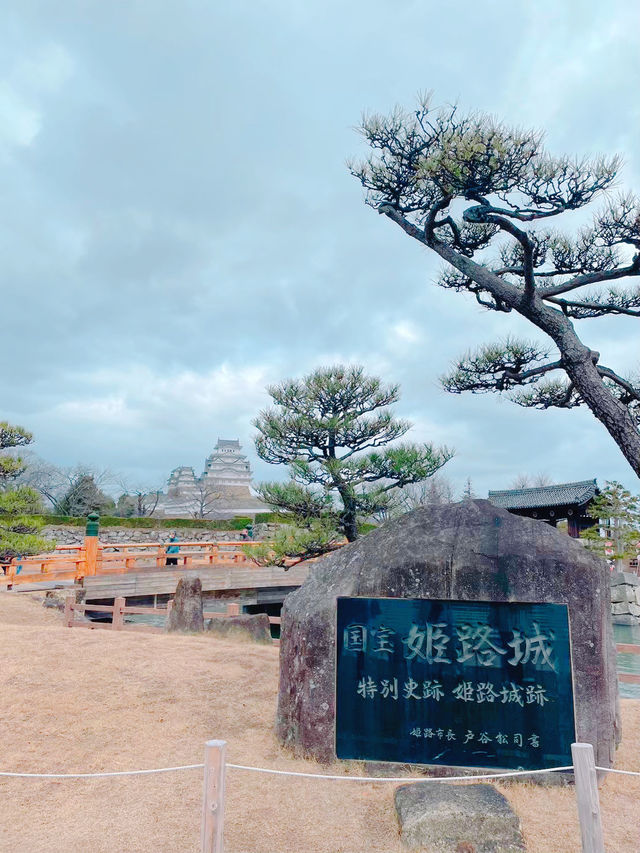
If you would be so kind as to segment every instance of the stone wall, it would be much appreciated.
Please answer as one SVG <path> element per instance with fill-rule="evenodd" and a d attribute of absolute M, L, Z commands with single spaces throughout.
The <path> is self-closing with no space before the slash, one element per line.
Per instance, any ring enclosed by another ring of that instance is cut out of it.
<path fill-rule="evenodd" d="M 628 572 L 613 572 L 611 578 L 612 620 L 614 624 L 640 625 L 640 578 L 636 574 Z"/>
<path fill-rule="evenodd" d="M 153 528 L 101 527 L 99 535 L 99 541 L 104 544 L 135 543 L 150 543 L 168 540 L 171 530 L 167 528 Z M 200 528 L 187 529 L 176 528 L 179 540 L 196 542 L 205 541 L 240 541 L 240 531 L 234 531 Z M 58 546 L 81 545 L 84 540 L 85 532 L 83 527 L 50 525 L 43 528 L 43 534 L 46 538 L 55 540 Z M 275 531 L 275 525 L 267 524 L 260 524 L 255 526 L 254 533 L 254 541 L 267 538 Z"/>

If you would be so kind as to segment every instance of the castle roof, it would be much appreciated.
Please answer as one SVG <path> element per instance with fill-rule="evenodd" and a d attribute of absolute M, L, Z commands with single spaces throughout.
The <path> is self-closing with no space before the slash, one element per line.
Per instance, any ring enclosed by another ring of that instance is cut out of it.
<path fill-rule="evenodd" d="M 240 450 L 241 446 L 238 439 L 233 440 L 229 440 L 223 439 L 218 438 L 217 445 L 216 443 L 215 449 L 218 450 L 226 448 L 231 449 L 236 449 Z"/>
<path fill-rule="evenodd" d="M 591 480 L 560 484 L 542 487 L 488 492 L 488 500 L 495 505 L 509 510 L 524 509 L 533 509 L 554 506 L 577 505 L 585 505 L 599 493 L 596 480 Z"/>

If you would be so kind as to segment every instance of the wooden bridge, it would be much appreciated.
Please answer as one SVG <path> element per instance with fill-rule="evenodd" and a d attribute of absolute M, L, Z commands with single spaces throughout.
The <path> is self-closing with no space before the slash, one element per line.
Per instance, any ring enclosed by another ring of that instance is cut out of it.
<path fill-rule="evenodd" d="M 281 590 L 285 595 L 291 587 L 298 587 L 307 577 L 309 567 L 298 564 L 287 570 L 273 566 L 262 567 L 257 565 L 245 551 L 252 543 L 244 541 L 179 542 L 179 553 L 166 554 L 166 542 L 102 544 L 94 537 L 86 537 L 83 545 L 58 547 L 53 553 L 15 559 L 2 565 L 0 587 L 30 590 L 83 583 L 87 600 L 141 597 L 174 594 L 179 577 L 200 577 L 203 592 L 238 590 Z M 166 566 L 168 558 L 176 561 L 177 565 Z"/>

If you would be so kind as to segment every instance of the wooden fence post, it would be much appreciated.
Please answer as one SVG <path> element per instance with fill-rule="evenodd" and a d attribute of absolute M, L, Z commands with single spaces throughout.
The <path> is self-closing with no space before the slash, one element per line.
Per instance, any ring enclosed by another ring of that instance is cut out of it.
<path fill-rule="evenodd" d="M 84 542 L 85 566 L 85 575 L 93 576 L 97 573 L 99 537 L 99 514 L 96 512 L 90 512 L 87 517 L 86 529 Z"/>
<path fill-rule="evenodd" d="M 203 793 L 203 809 L 201 839 L 201 853 L 223 853 L 224 798 L 226 741 L 218 740 L 210 740 L 205 746 L 204 786 Z"/>
<path fill-rule="evenodd" d="M 114 599 L 114 608 L 112 616 L 112 628 L 115 630 L 121 630 L 124 626 L 124 615 L 123 610 L 126 604 L 126 599 L 123 597 L 118 597 Z"/>
<path fill-rule="evenodd" d="M 601 821 L 598 788 L 593 749 L 592 744 L 580 743 L 573 743 L 571 747 L 574 767 L 574 775 L 583 853 L 605 853 Z"/>
<path fill-rule="evenodd" d="M 69 593 L 65 598 L 64 618 L 64 622 L 65 626 L 70 628 L 73 624 L 74 616 L 73 606 L 75 602 L 75 593 Z"/>

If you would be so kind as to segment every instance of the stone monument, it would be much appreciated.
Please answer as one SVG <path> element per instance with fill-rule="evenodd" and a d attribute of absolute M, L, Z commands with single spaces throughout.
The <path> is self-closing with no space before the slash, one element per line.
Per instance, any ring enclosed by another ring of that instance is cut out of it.
<path fill-rule="evenodd" d="M 544 522 L 518 517 L 484 500 L 469 500 L 455 504 L 425 507 L 409 513 L 317 562 L 302 587 L 287 597 L 282 613 L 281 662 L 276 731 L 281 741 L 299 754 L 328 763 L 336 758 L 336 628 L 338 598 L 434 600 L 446 603 L 477 602 L 504 603 L 552 604 L 568 613 L 568 634 L 571 646 L 572 685 L 576 740 L 593 744 L 597 765 L 611 767 L 620 737 L 616 670 L 609 597 L 609 570 L 605 562 Z M 510 646 L 523 655 L 514 634 Z"/>

